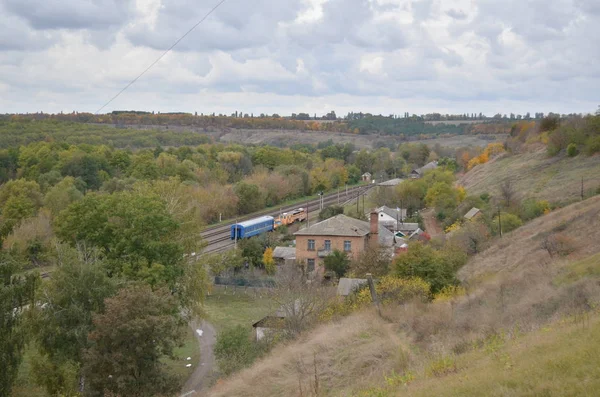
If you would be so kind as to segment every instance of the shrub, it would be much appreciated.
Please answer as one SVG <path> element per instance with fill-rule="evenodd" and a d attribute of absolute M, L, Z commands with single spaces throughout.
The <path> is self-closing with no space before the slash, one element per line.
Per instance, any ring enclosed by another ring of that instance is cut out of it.
<path fill-rule="evenodd" d="M 575 244 L 573 240 L 569 237 L 561 233 L 556 233 L 548 236 L 543 240 L 542 244 L 542 248 L 547 250 L 550 256 L 553 257 L 557 255 L 560 256 L 565 256 L 571 254 L 575 249 Z"/>
<path fill-rule="evenodd" d="M 588 155 L 592 155 L 596 153 L 600 152 L 600 136 L 594 136 L 596 137 L 591 137 L 587 139 L 586 146 L 586 151 Z"/>
<path fill-rule="evenodd" d="M 327 255 L 324 259 L 324 265 L 326 270 L 334 272 L 338 278 L 344 277 L 345 274 L 350 264 L 350 261 L 346 253 L 338 250 L 334 250 L 331 254 Z"/>
<path fill-rule="evenodd" d="M 577 145 L 573 143 L 570 143 L 567 148 L 567 155 L 570 157 L 574 157 L 579 153 L 577 147 Z"/>
<path fill-rule="evenodd" d="M 430 293 L 430 285 L 425 281 L 417 277 L 408 279 L 392 276 L 383 276 L 375 286 L 378 297 L 381 303 L 386 304 L 394 303 L 397 304 L 403 304 L 413 300 L 427 301 Z M 359 291 L 357 301 L 363 305 L 372 302 L 371 296 L 369 288 L 364 288 Z"/>
<path fill-rule="evenodd" d="M 516 215 L 510 213 L 502 212 L 499 219 L 498 215 L 493 218 L 492 227 L 492 232 L 495 234 L 499 234 L 500 230 L 500 225 L 501 227 L 502 233 L 508 233 L 514 230 L 519 227 L 523 224 L 522 220 Z"/>
<path fill-rule="evenodd" d="M 534 199 L 527 199 L 522 202 L 521 214 L 521 218 L 525 220 L 530 220 L 538 217 L 550 211 L 550 203 L 545 200 L 537 201 Z"/>
<path fill-rule="evenodd" d="M 431 362 L 426 371 L 427 375 L 431 376 L 440 377 L 453 373 L 457 372 L 457 367 L 455 358 L 451 356 L 445 356 L 447 357 L 442 357 Z"/>
<path fill-rule="evenodd" d="M 250 334 L 246 328 L 240 325 L 223 331 L 218 334 L 214 351 L 220 371 L 227 375 L 231 374 L 251 365 L 260 354 L 261 350 L 259 345 L 254 342 L 250 339 Z"/>
<path fill-rule="evenodd" d="M 327 207 L 320 211 L 318 216 L 320 221 L 322 221 L 337 215 L 345 213 L 344 212 L 344 207 L 342 206 L 333 205 L 328 207 Z"/>

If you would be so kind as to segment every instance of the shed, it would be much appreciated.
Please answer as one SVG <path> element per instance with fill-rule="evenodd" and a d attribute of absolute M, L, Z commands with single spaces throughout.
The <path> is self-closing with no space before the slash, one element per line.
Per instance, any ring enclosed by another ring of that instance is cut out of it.
<path fill-rule="evenodd" d="M 478 208 L 474 207 L 473 206 L 464 216 L 464 218 L 467 220 L 472 220 L 480 216 L 481 215 L 481 211 Z"/>
<path fill-rule="evenodd" d="M 372 174 L 368 172 L 364 172 L 366 173 L 362 174 L 361 179 L 362 181 L 369 182 L 372 180 Z"/>
<path fill-rule="evenodd" d="M 274 248 L 273 254 L 273 258 L 278 265 L 283 265 L 294 264 L 296 257 L 296 247 L 283 247 L 279 246 Z"/>
<path fill-rule="evenodd" d="M 345 278 L 340 278 L 337 289 L 337 295 L 343 296 L 347 296 L 357 289 L 361 286 L 367 283 L 367 279 Z"/>

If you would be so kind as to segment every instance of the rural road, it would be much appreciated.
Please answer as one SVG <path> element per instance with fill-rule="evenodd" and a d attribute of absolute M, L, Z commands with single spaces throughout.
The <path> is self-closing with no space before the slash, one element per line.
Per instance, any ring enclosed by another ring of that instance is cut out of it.
<path fill-rule="evenodd" d="M 192 374 L 187 381 L 184 387 L 182 396 L 188 396 L 195 395 L 208 387 L 210 382 L 211 376 L 214 373 L 215 367 L 214 347 L 216 342 L 216 329 L 209 323 L 203 320 L 199 327 L 197 322 L 193 320 L 190 324 L 199 342 L 200 352 L 200 361 Z M 196 331 L 201 329 L 201 333 Z"/>
<path fill-rule="evenodd" d="M 432 239 L 438 237 L 444 237 L 444 232 L 441 226 L 438 222 L 436 218 L 434 209 L 431 208 L 421 212 L 423 218 L 423 222 L 425 227 L 425 231 L 429 234 Z"/>

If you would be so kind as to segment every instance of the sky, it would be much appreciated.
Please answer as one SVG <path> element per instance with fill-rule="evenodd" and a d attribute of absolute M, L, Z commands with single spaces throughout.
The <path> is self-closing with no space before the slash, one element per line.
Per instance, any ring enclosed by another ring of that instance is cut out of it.
<path fill-rule="evenodd" d="M 322 115 L 334 109 L 339 116 L 353 110 L 378 114 L 429 113 L 524 113 L 529 112 L 594 113 L 600 102 L 600 0 L 228 0 L 144 76 L 101 112 L 116 110 L 176 111 L 231 114 L 235 111 L 287 115 L 300 112 Z M 217 4 L 218 0 L 0 0 L 0 113 L 51 112 L 95 112 L 140 73 Z"/>

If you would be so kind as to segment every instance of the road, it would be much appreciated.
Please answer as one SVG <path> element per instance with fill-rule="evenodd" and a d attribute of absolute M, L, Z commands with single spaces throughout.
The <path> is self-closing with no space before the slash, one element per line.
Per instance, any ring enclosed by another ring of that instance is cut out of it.
<path fill-rule="evenodd" d="M 421 214 L 425 228 L 425 231 L 429 234 L 432 239 L 438 237 L 444 238 L 444 234 L 443 230 L 441 226 L 436 218 L 434 209 L 430 208 L 421 212 Z"/>
<path fill-rule="evenodd" d="M 216 363 L 214 353 L 214 348 L 216 341 L 216 329 L 209 323 L 203 320 L 199 327 L 197 322 L 193 320 L 190 324 L 199 342 L 200 354 L 200 361 L 192 374 L 184 385 L 182 397 L 186 396 L 196 395 L 210 386 L 210 381 L 216 369 Z M 202 330 L 201 335 L 196 330 Z"/>

